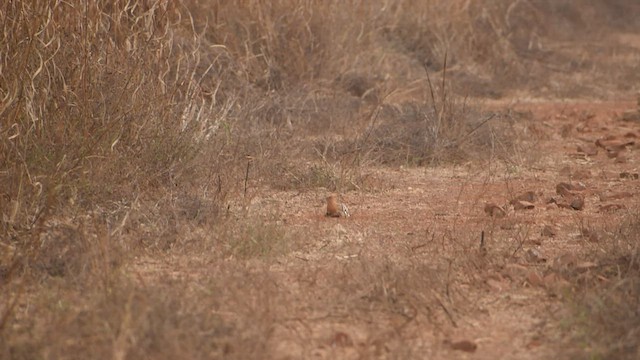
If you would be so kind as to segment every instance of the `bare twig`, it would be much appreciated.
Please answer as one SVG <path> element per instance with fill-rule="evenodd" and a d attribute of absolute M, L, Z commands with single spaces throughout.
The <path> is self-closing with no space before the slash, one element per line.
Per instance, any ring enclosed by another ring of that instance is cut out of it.
<path fill-rule="evenodd" d="M 249 155 L 244 156 L 247 160 L 247 164 L 244 182 L 244 197 L 246 198 L 247 191 L 247 187 L 249 175 L 250 165 L 252 163 L 253 159 L 253 157 Z"/>

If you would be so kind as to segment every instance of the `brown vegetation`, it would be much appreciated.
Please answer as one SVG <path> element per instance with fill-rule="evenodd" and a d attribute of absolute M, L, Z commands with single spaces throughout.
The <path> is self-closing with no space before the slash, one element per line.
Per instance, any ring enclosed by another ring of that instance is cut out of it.
<path fill-rule="evenodd" d="M 336 221 L 309 215 L 327 192 L 354 192 L 363 197 L 394 189 L 374 169 L 477 165 L 515 171 L 538 160 L 532 151 L 543 136 L 529 114 L 506 107 L 485 106 L 484 101 L 525 96 L 550 99 L 572 97 L 605 99 L 638 90 L 638 5 L 631 1 L 593 1 L 577 7 L 573 1 L 303 1 L 299 0 L 257 1 L 7 1 L 0 10 L 0 358 L 234 358 L 319 356 L 420 358 L 440 353 L 451 326 L 478 309 L 468 290 L 469 271 L 484 274 L 502 265 L 521 249 L 501 249 L 500 255 L 478 253 L 476 223 L 425 231 L 430 243 L 410 243 L 414 232 L 382 218 L 379 232 L 360 229 L 355 236 Z M 638 352 L 637 319 L 629 315 L 638 299 L 637 219 L 612 235 L 612 244 L 626 244 L 593 256 L 607 279 L 614 270 L 617 280 L 602 286 L 596 273 L 587 279 L 569 274 L 579 290 L 571 303 L 581 315 L 571 322 L 589 329 L 579 341 L 596 341 L 603 333 L 615 335 L 618 345 L 596 347 L 599 355 L 621 357 Z M 308 208 L 289 210 L 300 197 Z M 431 343 L 416 335 L 428 327 Z M 354 213 L 355 221 L 373 221 Z M 359 244 L 376 243 L 363 250 Z"/>

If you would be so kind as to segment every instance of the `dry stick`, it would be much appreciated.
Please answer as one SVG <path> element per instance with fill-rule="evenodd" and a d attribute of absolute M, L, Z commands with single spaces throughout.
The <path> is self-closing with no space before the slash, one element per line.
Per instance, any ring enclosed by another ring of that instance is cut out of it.
<path fill-rule="evenodd" d="M 458 146 L 463 143 L 466 139 L 476 131 L 482 126 L 490 120 L 495 117 L 495 114 L 491 114 L 478 125 L 472 129 L 466 134 L 458 139 L 454 143 L 446 145 L 446 147 L 438 148 L 436 148 L 433 154 L 433 157 L 440 154 L 440 152 L 444 151 L 446 148 L 450 148 L 454 146 Z"/>
<path fill-rule="evenodd" d="M 465 139 L 471 135 L 486 123 L 495 117 L 496 113 L 494 113 L 490 115 L 479 124 L 471 130 L 466 134 L 460 138 L 455 142 L 455 145 L 460 145 Z"/>
<path fill-rule="evenodd" d="M 250 165 L 253 159 L 250 155 L 246 155 L 245 157 L 247 158 L 247 164 L 245 177 L 244 182 L 244 196 L 246 199 L 247 187 L 248 179 L 249 175 Z"/>
<path fill-rule="evenodd" d="M 411 250 L 414 252 L 419 249 L 424 247 L 428 245 L 426 244 L 419 244 L 421 245 L 416 245 L 411 247 Z"/>
<path fill-rule="evenodd" d="M 442 123 L 442 119 L 444 116 L 445 109 L 446 103 L 446 80 L 447 64 L 447 60 L 448 52 L 446 49 L 445 51 L 443 69 L 442 81 L 441 90 L 442 93 L 441 98 L 442 103 L 441 106 L 441 110 L 438 116 L 438 124 L 439 128 Z"/>
<path fill-rule="evenodd" d="M 433 86 L 429 75 L 429 70 L 426 64 L 426 63 L 422 65 L 424 67 L 427 78 L 428 83 L 431 97 L 432 101 L 432 105 L 434 113 L 435 114 L 437 114 L 436 102 L 434 92 Z"/>
<path fill-rule="evenodd" d="M 452 260 L 450 259 L 448 259 L 448 263 L 447 276 L 445 288 L 445 293 L 450 302 L 451 301 L 450 292 L 450 278 L 451 272 Z"/>
<path fill-rule="evenodd" d="M 511 256 L 513 258 L 515 257 L 516 253 L 522 249 L 525 241 L 528 236 L 528 226 L 524 237 L 522 238 L 518 241 L 518 245 Z"/>

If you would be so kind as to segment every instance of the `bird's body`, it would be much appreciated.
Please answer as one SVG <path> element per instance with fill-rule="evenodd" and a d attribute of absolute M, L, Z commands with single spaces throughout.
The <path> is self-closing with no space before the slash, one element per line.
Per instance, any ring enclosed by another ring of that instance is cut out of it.
<path fill-rule="evenodd" d="M 327 206 L 326 217 L 349 217 L 350 215 L 349 211 L 346 205 L 338 202 L 337 195 L 333 194 L 326 198 L 327 202 Z"/>

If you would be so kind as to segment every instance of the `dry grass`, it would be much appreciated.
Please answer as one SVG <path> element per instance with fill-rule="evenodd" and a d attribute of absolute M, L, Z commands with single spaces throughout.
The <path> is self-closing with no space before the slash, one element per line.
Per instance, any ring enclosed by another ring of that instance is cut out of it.
<path fill-rule="evenodd" d="M 594 270 L 586 271 L 578 269 L 570 272 L 567 276 L 575 290 L 571 297 L 571 312 L 565 321 L 573 340 L 580 344 L 580 350 L 574 356 L 580 358 L 586 357 L 595 358 L 636 359 L 640 354 L 640 314 L 637 309 L 640 304 L 640 248 L 637 240 L 640 235 L 640 225 L 638 214 L 628 216 L 620 225 L 610 229 L 595 229 L 599 234 L 599 240 L 589 257 L 597 266 Z"/>
<path fill-rule="evenodd" d="M 395 353 L 408 358 L 434 350 L 404 335 L 407 328 L 419 322 L 447 323 L 447 310 L 465 312 L 462 300 L 455 309 L 438 264 L 431 268 L 418 260 L 401 264 L 364 253 L 355 261 L 326 260 L 326 272 L 315 266 L 289 275 L 285 264 L 292 253 L 307 249 L 306 233 L 287 230 L 276 215 L 247 214 L 248 205 L 259 189 L 347 191 L 374 187 L 366 167 L 382 165 L 428 166 L 507 156 L 513 147 L 513 117 L 482 112 L 478 98 L 497 98 L 526 88 L 532 95 L 559 96 L 570 93 L 605 97 L 615 86 L 637 89 L 637 70 L 625 61 L 638 55 L 625 46 L 621 58 L 607 59 L 610 48 L 591 50 L 588 37 L 606 38 L 608 29 L 634 30 L 636 5 L 598 1 L 579 8 L 568 1 L 519 2 L 417 1 L 401 0 L 371 4 L 357 1 L 308 2 L 297 0 L 227 2 L 215 1 L 10 1 L 0 7 L 0 293 L 0 358 L 248 358 L 291 351 L 294 356 L 309 357 L 312 349 L 322 345 L 343 356 L 342 341 L 362 344 L 356 355 L 367 357 L 389 355 L 388 338 Z M 194 266 L 210 266 L 210 277 L 188 284 L 168 275 L 166 283 L 151 283 L 145 274 L 128 274 L 136 257 L 153 256 L 163 259 L 180 254 L 207 254 L 211 257 Z M 273 348 L 283 333 L 302 340 L 304 331 L 314 339 L 308 347 Z M 335 316 L 335 328 L 310 330 L 296 318 Z M 335 338 L 347 323 L 355 323 L 357 339 Z M 301 285 L 295 293 L 282 293 L 277 284 L 285 278 Z M 293 314 L 283 329 L 273 324 L 286 313 Z M 604 32 L 581 34 L 595 24 Z M 562 42 L 551 41 L 563 33 Z"/>

